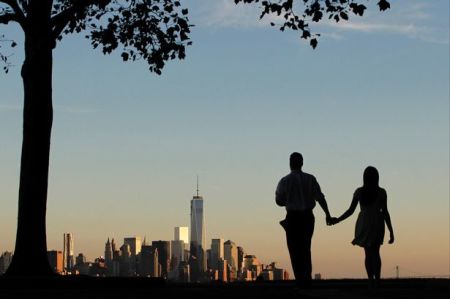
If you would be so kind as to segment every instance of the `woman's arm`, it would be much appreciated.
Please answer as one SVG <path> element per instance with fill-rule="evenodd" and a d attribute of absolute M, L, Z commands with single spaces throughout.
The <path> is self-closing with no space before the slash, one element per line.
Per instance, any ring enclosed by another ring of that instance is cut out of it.
<path fill-rule="evenodd" d="M 382 211 L 384 219 L 390 233 L 390 238 L 388 243 L 390 244 L 394 243 L 394 234 L 390 216 L 387 206 L 387 196 L 383 199 Z"/>
<path fill-rule="evenodd" d="M 355 193 L 352 200 L 351 204 L 348 210 L 341 215 L 341 216 L 337 218 L 336 223 L 340 222 L 346 219 L 351 216 L 354 212 L 357 206 L 358 202 L 358 196 L 356 196 L 356 191 Z"/>

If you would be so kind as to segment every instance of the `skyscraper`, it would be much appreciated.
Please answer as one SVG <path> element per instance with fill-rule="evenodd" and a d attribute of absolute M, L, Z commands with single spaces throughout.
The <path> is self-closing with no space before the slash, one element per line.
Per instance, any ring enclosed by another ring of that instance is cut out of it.
<path fill-rule="evenodd" d="M 71 271 L 74 265 L 74 243 L 73 234 L 69 233 L 65 233 L 64 235 L 63 254 L 63 266 L 66 271 Z"/>
<path fill-rule="evenodd" d="M 238 273 L 240 273 L 243 267 L 244 257 L 246 254 L 245 255 L 245 251 L 242 247 L 238 246 L 237 249 L 238 253 L 238 257 L 237 262 L 238 266 L 237 271 L 238 269 Z"/>
<path fill-rule="evenodd" d="M 219 238 L 220 239 L 212 239 L 211 246 L 211 259 L 210 264 L 212 269 L 215 270 L 219 270 L 219 261 L 224 259 L 224 240 Z"/>
<path fill-rule="evenodd" d="M 206 259 L 205 255 L 206 239 L 206 234 L 205 221 L 204 210 L 203 197 L 199 195 L 198 176 L 197 178 L 197 193 L 191 201 L 191 228 L 190 245 L 190 249 L 191 255 L 196 257 L 196 260 L 198 264 L 198 271 L 202 272 L 206 272 Z M 190 271 L 195 271 L 192 267 Z"/>
<path fill-rule="evenodd" d="M 121 251 L 120 258 L 120 276 L 130 276 L 132 273 L 131 265 L 130 259 L 131 261 L 131 254 L 130 245 L 126 243 L 120 247 L 120 253 Z"/>
<path fill-rule="evenodd" d="M 180 240 L 175 240 L 171 241 L 171 257 L 174 267 L 171 268 L 173 269 L 177 268 L 179 262 L 184 261 L 184 255 L 185 245 L 184 241 Z"/>
<path fill-rule="evenodd" d="M 188 239 L 189 235 L 189 231 L 188 227 L 175 227 L 174 232 L 174 240 L 177 241 L 181 240 L 185 243 L 187 244 L 189 243 Z"/>
<path fill-rule="evenodd" d="M 157 249 L 152 246 L 147 245 L 143 245 L 141 251 L 140 256 L 141 254 L 140 269 L 140 275 L 144 277 L 159 277 L 159 272 L 158 253 Z"/>
<path fill-rule="evenodd" d="M 137 236 L 133 237 L 124 238 L 124 244 L 125 244 L 129 245 L 130 249 L 130 260 L 129 258 L 130 266 L 130 274 L 133 275 L 137 272 L 137 262 L 138 254 L 140 253 L 142 244 L 141 238 Z"/>
<path fill-rule="evenodd" d="M 178 276 L 177 280 L 181 282 L 190 282 L 190 268 L 188 262 L 180 262 L 178 266 Z"/>
<path fill-rule="evenodd" d="M 49 264 L 51 268 L 54 272 L 59 274 L 63 272 L 63 252 L 54 250 L 50 251 L 48 251 L 47 254 L 49 262 Z"/>
<path fill-rule="evenodd" d="M 136 237 L 132 237 L 124 238 L 124 244 L 128 244 L 130 246 L 130 250 L 131 256 L 137 256 L 139 253 L 141 249 L 141 238 L 138 236 L 134 236 Z"/>
<path fill-rule="evenodd" d="M 164 241 L 158 240 L 160 241 L 152 241 L 152 247 L 157 250 L 158 254 L 158 261 L 161 266 L 161 277 L 163 277 L 167 278 L 168 274 L 168 273 L 171 269 L 170 268 L 170 260 L 171 254 L 170 241 Z"/>
<path fill-rule="evenodd" d="M 105 252 L 104 254 L 106 267 L 107 269 L 107 274 L 110 275 L 112 274 L 113 267 L 112 263 L 113 259 L 113 256 L 112 245 L 109 238 L 108 238 L 106 243 L 105 246 Z"/>
<path fill-rule="evenodd" d="M 171 257 L 174 268 L 173 266 L 172 270 L 173 270 L 178 268 L 178 264 L 179 262 L 187 260 L 185 257 L 185 252 L 188 248 L 189 231 L 188 227 L 175 227 L 174 230 L 174 239 L 171 243 Z"/>
<path fill-rule="evenodd" d="M 231 265 L 232 269 L 235 271 L 239 270 L 238 269 L 238 250 L 236 244 L 230 240 L 229 240 L 224 243 L 224 257 L 226 261 L 227 259 L 228 264 Z"/>
<path fill-rule="evenodd" d="M 223 282 L 227 282 L 228 280 L 228 271 L 227 261 L 222 258 L 221 257 L 218 261 L 218 280 Z"/>
<path fill-rule="evenodd" d="M 113 253 L 110 240 L 109 241 L 109 237 L 105 245 L 105 254 L 104 252 L 105 257 L 105 261 L 108 267 L 109 267 L 112 260 L 112 255 Z"/>
<path fill-rule="evenodd" d="M 83 253 L 79 253 L 77 257 L 76 256 L 76 260 L 75 265 L 79 266 L 86 263 L 86 259 L 87 260 Z"/>

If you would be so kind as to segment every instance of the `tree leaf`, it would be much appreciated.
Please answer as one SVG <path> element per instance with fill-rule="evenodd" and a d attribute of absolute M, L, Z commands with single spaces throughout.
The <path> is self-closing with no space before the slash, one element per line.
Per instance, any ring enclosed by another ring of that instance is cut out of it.
<path fill-rule="evenodd" d="M 386 0 L 380 0 L 378 3 L 378 4 L 380 11 L 384 11 L 390 8 L 390 3 Z"/>
<path fill-rule="evenodd" d="M 317 39 L 314 38 L 310 40 L 310 44 L 314 50 L 316 48 L 318 43 Z"/>

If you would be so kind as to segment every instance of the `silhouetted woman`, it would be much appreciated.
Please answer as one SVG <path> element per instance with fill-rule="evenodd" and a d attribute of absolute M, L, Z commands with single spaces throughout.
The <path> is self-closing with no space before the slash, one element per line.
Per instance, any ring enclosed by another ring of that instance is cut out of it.
<path fill-rule="evenodd" d="M 355 228 L 355 235 L 352 245 L 358 245 L 364 248 L 365 252 L 365 266 L 369 280 L 369 287 L 376 287 L 379 283 L 381 268 L 380 246 L 383 243 L 385 231 L 385 222 L 389 230 L 390 234 L 389 244 L 394 243 L 394 234 L 389 213 L 387 207 L 387 195 L 385 190 L 379 187 L 379 174 L 375 167 L 370 166 L 365 169 L 363 176 L 363 186 L 357 189 L 355 192 L 349 209 L 338 218 L 335 223 L 341 222 L 353 214 L 359 202 L 360 210 Z"/>

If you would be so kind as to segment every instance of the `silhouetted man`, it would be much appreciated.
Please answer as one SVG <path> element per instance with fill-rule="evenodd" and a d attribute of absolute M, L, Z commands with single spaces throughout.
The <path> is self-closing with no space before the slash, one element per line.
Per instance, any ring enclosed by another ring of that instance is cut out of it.
<path fill-rule="evenodd" d="M 303 161 L 303 156 L 299 153 L 295 152 L 290 155 L 290 165 L 291 173 L 282 178 L 278 184 L 276 192 L 276 201 L 277 205 L 285 207 L 287 212 L 286 218 L 280 222 L 286 232 L 287 244 L 296 281 L 299 286 L 304 287 L 310 287 L 312 278 L 311 245 L 311 241 L 314 229 L 314 225 L 315 219 L 313 214 L 313 210 L 317 201 L 322 208 L 326 215 L 327 224 L 331 222 L 331 218 L 325 198 L 321 191 L 320 187 L 314 176 L 302 171 Z"/>

